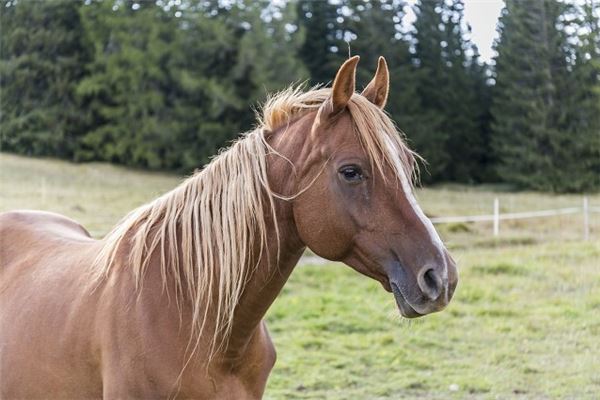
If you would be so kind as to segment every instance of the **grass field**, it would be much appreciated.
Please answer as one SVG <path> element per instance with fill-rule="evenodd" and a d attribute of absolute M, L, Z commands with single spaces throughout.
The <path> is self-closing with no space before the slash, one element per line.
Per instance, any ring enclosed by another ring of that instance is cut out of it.
<path fill-rule="evenodd" d="M 596 399 L 600 389 L 600 214 L 592 214 L 591 242 L 582 242 L 581 215 L 502 223 L 500 237 L 492 238 L 490 224 L 454 224 L 439 227 L 460 266 L 460 283 L 453 301 L 446 311 L 410 322 L 399 317 L 392 297 L 377 284 L 340 264 L 300 265 L 267 315 L 269 326 L 278 351 L 278 361 L 269 381 L 266 399 L 445 399 L 449 398 L 498 399 Z M 30 159 L 0 153 L 0 211 L 16 208 L 35 208 L 60 212 L 80 221 L 96 236 L 102 236 L 126 212 L 176 185 L 181 179 L 170 175 L 139 172 L 102 164 L 74 165 L 58 161 Z M 499 197 L 503 212 L 531 210 L 581 205 L 581 196 L 559 196 L 531 193 L 510 193 L 497 188 L 445 186 L 419 190 L 418 196 L 428 216 L 440 216 L 491 213 L 493 197 Z M 600 206 L 600 195 L 590 197 L 591 205 Z"/>

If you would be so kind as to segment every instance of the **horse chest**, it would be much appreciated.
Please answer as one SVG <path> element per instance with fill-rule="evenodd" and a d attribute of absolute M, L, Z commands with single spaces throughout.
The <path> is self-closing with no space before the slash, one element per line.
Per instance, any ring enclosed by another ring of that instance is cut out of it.
<path fill-rule="evenodd" d="M 262 395 L 267 379 L 276 361 L 276 351 L 271 339 L 265 322 L 262 321 L 252 341 L 246 355 L 244 362 L 242 379 L 246 378 L 250 385 L 255 385 Z"/>
<path fill-rule="evenodd" d="M 215 382 L 215 386 L 217 389 L 215 398 L 224 399 L 261 399 L 264 392 L 268 377 L 276 360 L 276 355 L 275 348 L 270 338 L 268 331 L 264 322 L 261 322 L 243 350 L 231 361 L 226 364 L 228 364 Z"/>

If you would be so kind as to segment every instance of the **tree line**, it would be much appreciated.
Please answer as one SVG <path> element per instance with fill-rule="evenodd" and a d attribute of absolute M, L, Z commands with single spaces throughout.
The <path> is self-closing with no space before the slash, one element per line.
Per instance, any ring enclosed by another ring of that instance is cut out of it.
<path fill-rule="evenodd" d="M 422 0 L 413 7 L 417 18 L 409 30 L 402 22 L 407 9 L 404 0 L 300 0 L 287 2 L 194 0 L 0 0 L 0 150 L 35 156 L 52 156 L 77 161 L 101 160 L 144 168 L 189 171 L 202 165 L 223 145 L 254 126 L 253 109 L 268 93 L 285 87 L 293 82 L 328 83 L 349 53 L 362 56 L 357 82 L 367 84 L 380 54 L 387 58 L 392 78 L 387 110 L 416 150 L 429 162 L 421 179 L 427 182 L 506 182 L 516 187 L 562 192 L 600 189 L 600 6 L 593 0 L 578 5 L 552 0 L 507 0 L 498 27 L 497 58 L 489 65 L 481 61 L 477 47 L 472 43 L 462 0 Z"/>

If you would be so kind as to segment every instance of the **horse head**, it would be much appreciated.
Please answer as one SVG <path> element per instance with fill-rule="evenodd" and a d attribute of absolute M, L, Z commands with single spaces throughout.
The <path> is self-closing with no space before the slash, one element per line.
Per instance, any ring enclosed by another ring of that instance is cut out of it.
<path fill-rule="evenodd" d="M 338 71 L 328 98 L 320 105 L 313 118 L 307 138 L 311 150 L 303 157 L 296 184 L 299 194 L 293 201 L 293 214 L 300 239 L 316 254 L 330 260 L 341 261 L 363 274 L 379 281 L 385 289 L 393 293 L 402 316 L 411 318 L 441 310 L 449 303 L 457 283 L 457 268 L 429 219 L 425 216 L 414 197 L 412 183 L 415 154 L 407 146 L 391 120 L 383 110 L 388 96 L 389 74 L 385 60 L 380 58 L 376 75 L 361 94 L 355 93 L 355 72 L 359 57 L 355 56 L 347 60 Z"/>

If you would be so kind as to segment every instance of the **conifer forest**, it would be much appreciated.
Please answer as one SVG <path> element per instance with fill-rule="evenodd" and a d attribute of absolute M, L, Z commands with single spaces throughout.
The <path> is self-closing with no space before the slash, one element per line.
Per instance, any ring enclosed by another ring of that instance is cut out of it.
<path fill-rule="evenodd" d="M 361 55 L 357 79 L 360 90 L 371 78 L 380 55 L 386 56 L 392 77 L 387 111 L 406 136 L 409 143 L 428 163 L 420 168 L 422 182 L 503 183 L 511 187 L 553 192 L 579 192 L 600 190 L 600 2 L 596 0 L 569 1 L 547 0 L 506 0 L 497 28 L 496 58 L 483 62 L 465 21 L 463 0 L 422 0 L 411 6 L 400 0 L 247 1 L 185 0 L 0 0 L 0 151 L 33 156 L 49 156 L 78 162 L 104 161 L 149 169 L 189 172 L 204 165 L 218 149 L 255 125 L 254 111 L 269 93 L 303 82 L 308 86 L 330 83 L 338 67 L 350 55 Z M 416 19 L 411 26 L 401 23 L 409 7 L 414 7 Z"/>

